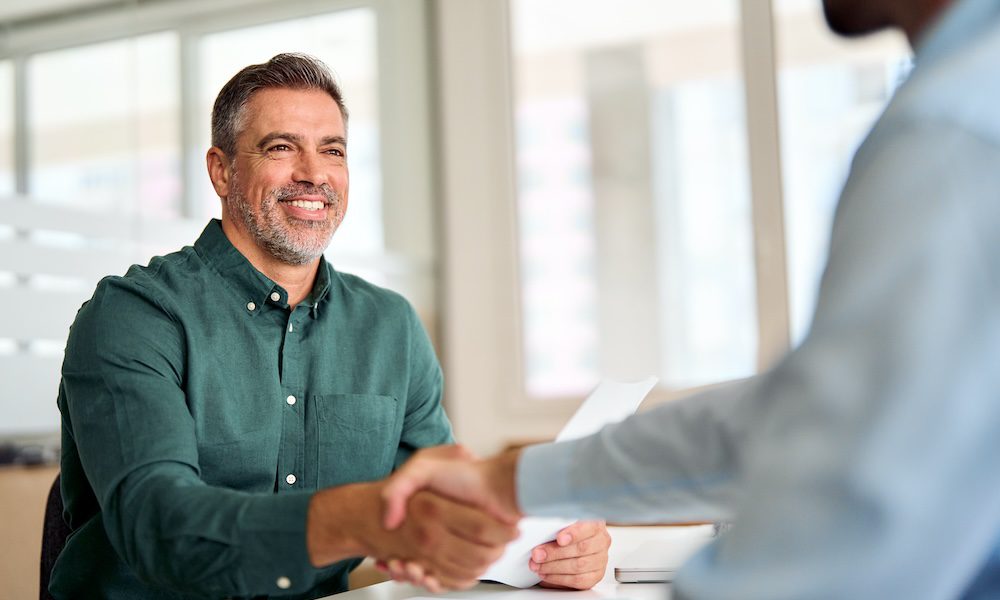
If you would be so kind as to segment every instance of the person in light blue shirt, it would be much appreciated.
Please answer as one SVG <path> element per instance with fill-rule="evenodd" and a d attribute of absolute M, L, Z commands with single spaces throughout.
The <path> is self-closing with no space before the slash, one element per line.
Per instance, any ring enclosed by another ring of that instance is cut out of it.
<path fill-rule="evenodd" d="M 733 519 L 733 529 L 692 558 L 671 587 L 674 598 L 762 600 L 845 598 L 853 599 L 1000 598 L 1000 359 L 1000 0 L 825 0 L 827 20 L 841 34 L 859 34 L 889 26 L 903 28 L 915 50 L 915 67 L 857 153 L 836 212 L 826 269 L 809 335 L 770 370 L 753 378 L 645 412 L 582 440 L 534 447 L 474 463 L 447 461 L 430 453 L 410 462 L 387 487 L 387 525 L 394 526 L 404 517 L 400 499 L 425 486 L 508 515 L 596 517 L 630 521 Z"/>

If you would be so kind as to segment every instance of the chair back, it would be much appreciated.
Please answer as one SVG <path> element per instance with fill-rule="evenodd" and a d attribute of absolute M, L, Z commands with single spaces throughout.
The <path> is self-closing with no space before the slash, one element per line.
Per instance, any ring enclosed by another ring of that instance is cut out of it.
<path fill-rule="evenodd" d="M 50 578 L 53 567 L 71 532 L 63 517 L 63 504 L 60 486 L 60 476 L 57 475 L 50 489 L 47 500 L 43 526 L 40 567 L 40 589 L 39 596 L 40 600 L 54 600 L 48 590 Z"/>

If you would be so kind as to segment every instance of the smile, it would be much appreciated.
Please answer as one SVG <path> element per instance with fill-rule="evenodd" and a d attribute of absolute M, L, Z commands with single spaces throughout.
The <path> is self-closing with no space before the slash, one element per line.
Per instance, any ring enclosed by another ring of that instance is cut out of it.
<path fill-rule="evenodd" d="M 319 210 L 325 207 L 327 205 L 321 201 L 297 200 L 293 200 L 291 201 L 286 201 L 286 203 L 298 208 L 301 208 L 307 210 Z"/>

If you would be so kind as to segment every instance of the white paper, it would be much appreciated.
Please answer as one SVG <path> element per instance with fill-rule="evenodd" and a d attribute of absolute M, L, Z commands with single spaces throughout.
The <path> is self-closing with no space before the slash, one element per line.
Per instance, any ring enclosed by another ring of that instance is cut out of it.
<path fill-rule="evenodd" d="M 657 378 L 651 377 L 636 383 L 625 383 L 609 380 L 602 381 L 575 413 L 557 436 L 557 441 L 571 440 L 595 433 L 605 425 L 621 421 L 635 412 L 645 397 L 657 382 Z M 542 581 L 528 566 L 531 550 L 538 545 L 553 540 L 559 531 L 575 521 L 552 518 L 525 518 L 519 523 L 520 537 L 508 545 L 502 557 L 483 575 L 482 579 L 492 580 L 524 589 Z"/>

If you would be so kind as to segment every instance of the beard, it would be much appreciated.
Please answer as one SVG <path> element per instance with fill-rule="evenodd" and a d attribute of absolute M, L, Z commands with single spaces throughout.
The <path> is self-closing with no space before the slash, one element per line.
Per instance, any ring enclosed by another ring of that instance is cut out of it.
<path fill-rule="evenodd" d="M 822 4 L 826 23 L 832 31 L 842 36 L 853 37 L 869 34 L 893 25 L 886 12 L 883 1 L 863 0 L 823 0 Z"/>
<path fill-rule="evenodd" d="M 226 200 L 227 209 L 233 217 L 242 224 L 256 244 L 277 260 L 290 265 L 300 265 L 309 263 L 323 254 L 344 217 L 345 205 L 340 194 L 325 184 L 318 186 L 299 184 L 291 184 L 270 190 L 260 204 L 259 210 L 255 210 L 244 194 L 238 175 L 233 172 L 231 190 Z M 279 205 L 281 201 L 304 195 L 322 195 L 326 202 L 327 218 L 323 220 L 303 220 L 286 215 Z"/>

